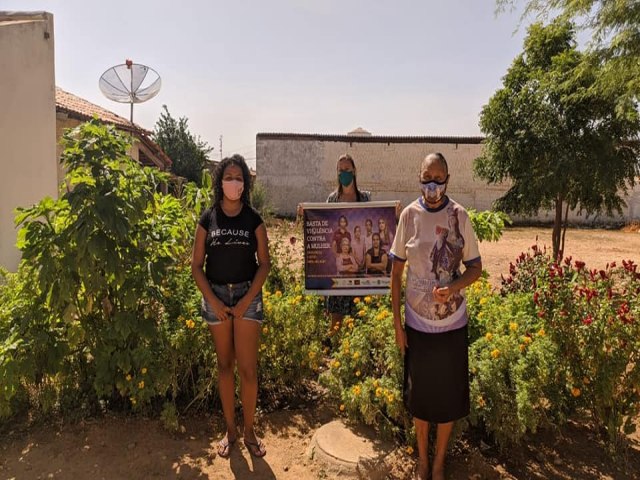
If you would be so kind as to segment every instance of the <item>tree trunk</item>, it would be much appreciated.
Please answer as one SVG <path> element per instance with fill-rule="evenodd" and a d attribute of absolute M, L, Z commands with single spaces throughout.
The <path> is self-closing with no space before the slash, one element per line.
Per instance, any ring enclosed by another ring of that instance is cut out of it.
<path fill-rule="evenodd" d="M 560 250 L 561 236 L 563 213 L 562 209 L 563 205 L 563 198 L 562 194 L 559 194 L 555 202 L 555 216 L 552 235 L 552 239 L 553 257 L 556 261 L 561 261 L 558 257 Z"/>
<path fill-rule="evenodd" d="M 559 252 L 559 260 L 562 260 L 564 257 L 566 232 L 568 224 L 568 219 L 569 203 L 566 204 L 566 205 L 563 222 L 562 227 L 562 234 L 560 247 Z"/>

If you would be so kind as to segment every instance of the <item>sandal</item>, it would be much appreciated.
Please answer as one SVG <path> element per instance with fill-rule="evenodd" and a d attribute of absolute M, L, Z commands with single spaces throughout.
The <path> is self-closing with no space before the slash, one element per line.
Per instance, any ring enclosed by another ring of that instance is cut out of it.
<path fill-rule="evenodd" d="M 260 458 L 265 456 L 267 452 L 264 444 L 261 439 L 256 438 L 257 442 L 251 442 L 245 439 L 244 442 L 245 447 L 247 448 L 251 455 L 255 457 Z"/>
<path fill-rule="evenodd" d="M 232 447 L 236 440 L 237 439 L 230 440 L 227 433 L 220 441 L 217 446 L 217 453 L 220 457 L 224 458 L 228 458 L 230 454 L 231 447 Z"/>

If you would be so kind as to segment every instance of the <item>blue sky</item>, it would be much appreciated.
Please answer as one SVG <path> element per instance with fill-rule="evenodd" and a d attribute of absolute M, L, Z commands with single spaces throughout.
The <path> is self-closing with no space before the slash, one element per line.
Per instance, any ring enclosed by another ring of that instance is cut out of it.
<path fill-rule="evenodd" d="M 152 67 L 162 75 L 163 88 L 157 97 L 135 108 L 135 122 L 152 129 L 164 103 L 174 116 L 187 116 L 191 130 L 215 147 L 218 156 L 218 136 L 223 135 L 223 155 L 237 152 L 252 160 L 255 155 L 255 134 L 261 132 L 345 133 L 360 126 L 377 135 L 479 135 L 478 114 L 500 83 L 513 58 L 521 51 L 524 27 L 519 28 L 520 12 L 496 14 L 494 0 L 430 0 L 414 1 L 304 0 L 222 1 L 114 0 L 103 2 L 80 0 L 0 0 L 0 10 L 44 10 L 55 14 L 56 85 L 127 117 L 129 107 L 104 98 L 98 88 L 98 78 L 108 68 L 129 58 Z"/>

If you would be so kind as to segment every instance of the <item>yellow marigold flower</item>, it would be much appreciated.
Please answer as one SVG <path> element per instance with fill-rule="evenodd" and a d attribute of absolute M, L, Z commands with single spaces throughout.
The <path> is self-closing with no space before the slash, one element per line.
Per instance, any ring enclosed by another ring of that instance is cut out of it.
<path fill-rule="evenodd" d="M 484 315 L 484 312 L 479 312 L 477 316 L 480 320 L 481 317 L 482 319 Z"/>
<path fill-rule="evenodd" d="M 406 451 L 408 455 L 412 455 L 414 451 L 413 447 L 409 446 L 406 449 Z"/>
<path fill-rule="evenodd" d="M 370 296 L 365 296 L 364 298 L 364 302 L 368 304 L 371 303 L 372 299 Z"/>
<path fill-rule="evenodd" d="M 146 369 L 148 368 L 144 367 L 141 369 L 141 373 L 144 375 L 146 374 L 148 370 Z"/>
<path fill-rule="evenodd" d="M 343 404 L 341 404 L 339 408 L 339 409 L 342 413 L 345 409 L 345 405 Z"/>
<path fill-rule="evenodd" d="M 493 334 L 491 332 L 487 332 L 489 333 L 486 333 L 485 338 L 487 341 L 491 341 L 493 337 Z"/>
<path fill-rule="evenodd" d="M 526 345 L 522 344 L 520 344 L 519 347 L 520 351 L 523 352 L 525 351 L 526 347 Z"/>
<path fill-rule="evenodd" d="M 357 385 L 353 387 L 353 392 L 356 396 L 360 394 L 361 388 L 359 385 Z"/>
<path fill-rule="evenodd" d="M 262 330 L 263 334 L 267 334 L 268 332 L 268 327 L 266 326 L 264 326 Z"/>
<path fill-rule="evenodd" d="M 332 367 L 337 368 L 339 368 L 341 364 L 340 361 L 336 360 L 335 359 L 332 363 Z"/>
<path fill-rule="evenodd" d="M 316 355 L 314 351 L 309 351 L 308 354 L 309 358 L 311 359 L 315 358 L 315 354 Z"/>
<path fill-rule="evenodd" d="M 263 292 L 263 297 L 267 297 L 271 294 L 270 293 L 268 290 L 264 289 Z"/>
<path fill-rule="evenodd" d="M 140 381 L 138 384 L 138 388 L 140 389 L 144 389 L 145 384 L 144 381 Z"/>
<path fill-rule="evenodd" d="M 482 297 L 481 299 L 480 297 L 479 303 L 480 305 L 484 305 L 488 302 L 488 298 L 486 297 Z"/>
<path fill-rule="evenodd" d="M 365 310 L 363 309 L 359 311 L 358 314 L 359 317 L 364 317 L 366 314 Z"/>
<path fill-rule="evenodd" d="M 515 322 L 510 322 L 509 327 L 510 330 L 513 331 L 517 330 L 518 326 L 519 325 Z"/>
<path fill-rule="evenodd" d="M 333 330 L 338 331 L 340 327 L 340 324 L 339 323 L 337 324 L 333 327 Z"/>
<path fill-rule="evenodd" d="M 538 336 L 543 337 L 545 336 L 545 332 L 544 328 L 541 328 L 537 333 Z"/>
<path fill-rule="evenodd" d="M 477 405 L 481 408 L 483 408 L 486 404 L 486 403 L 483 397 L 481 395 L 477 400 Z"/>
<path fill-rule="evenodd" d="M 354 301 L 354 305 L 355 303 L 356 305 L 360 303 L 361 301 L 359 297 L 355 297 L 353 301 Z"/>
<path fill-rule="evenodd" d="M 361 371 L 359 370 L 358 369 L 355 373 L 355 374 L 358 378 L 361 374 Z"/>
<path fill-rule="evenodd" d="M 187 327 L 191 329 L 195 327 L 195 322 L 191 319 L 190 319 L 185 322 Z"/>
<path fill-rule="evenodd" d="M 353 359 L 358 359 L 360 357 L 360 353 L 357 351 L 353 353 Z"/>
<path fill-rule="evenodd" d="M 389 394 L 387 397 L 388 402 L 390 403 L 394 401 L 395 397 L 393 394 Z"/>
<path fill-rule="evenodd" d="M 127 374 L 126 379 L 127 381 L 131 381 L 132 380 L 132 376 L 129 374 Z"/>
<path fill-rule="evenodd" d="M 495 349 L 491 351 L 491 357 L 495 359 L 499 357 L 500 355 L 500 351 L 499 349 Z"/>
<path fill-rule="evenodd" d="M 282 292 L 279 290 L 278 289 L 275 293 L 275 295 L 278 299 L 279 298 L 282 296 Z"/>
<path fill-rule="evenodd" d="M 352 329 L 354 328 L 354 324 L 353 321 L 349 321 L 348 324 L 348 328 Z"/>
<path fill-rule="evenodd" d="M 375 396 L 378 397 L 382 394 L 382 388 L 378 387 L 379 388 L 376 388 L 375 392 Z"/>
<path fill-rule="evenodd" d="M 137 401 L 134 397 L 130 397 L 130 401 L 132 405 L 136 405 Z"/>
<path fill-rule="evenodd" d="M 379 380 L 376 379 L 375 381 L 374 379 L 373 386 L 377 388 L 379 385 Z"/>
<path fill-rule="evenodd" d="M 572 396 L 577 398 L 578 397 L 581 395 L 581 391 L 579 388 L 575 387 L 573 387 L 571 391 Z"/>
<path fill-rule="evenodd" d="M 532 338 L 528 336 L 524 336 L 523 339 L 522 338 L 524 344 L 530 344 L 532 342 Z"/>

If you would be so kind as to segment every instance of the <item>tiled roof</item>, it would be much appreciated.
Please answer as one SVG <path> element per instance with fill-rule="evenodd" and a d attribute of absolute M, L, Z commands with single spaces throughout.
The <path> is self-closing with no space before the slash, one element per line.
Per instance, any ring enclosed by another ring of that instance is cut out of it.
<path fill-rule="evenodd" d="M 140 131 L 147 135 L 152 133 L 136 124 L 132 126 L 129 120 L 73 94 L 69 93 L 56 86 L 56 111 L 67 113 L 70 116 L 82 120 L 90 120 L 95 114 L 103 122 L 113 124 L 124 130 L 133 131 Z"/>
<path fill-rule="evenodd" d="M 148 161 L 164 170 L 168 170 L 172 164 L 172 161 L 160 147 L 159 145 L 150 138 L 152 132 L 143 128 L 136 124 L 131 124 L 127 119 L 77 96 L 56 87 L 56 112 L 61 112 L 66 113 L 69 117 L 84 121 L 89 120 L 95 115 L 103 122 L 115 125 L 119 129 L 128 131 L 133 133 L 138 139 L 155 156 L 156 160 L 150 159 Z"/>
<path fill-rule="evenodd" d="M 308 140 L 327 141 L 351 143 L 414 143 L 445 144 L 481 144 L 486 138 L 479 136 L 469 136 L 465 137 L 461 136 L 377 136 L 375 135 L 369 136 L 323 134 L 289 133 L 259 133 L 255 136 L 257 140 Z"/>

